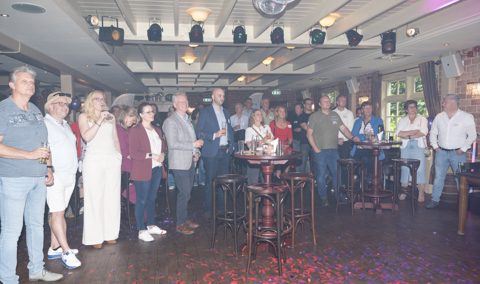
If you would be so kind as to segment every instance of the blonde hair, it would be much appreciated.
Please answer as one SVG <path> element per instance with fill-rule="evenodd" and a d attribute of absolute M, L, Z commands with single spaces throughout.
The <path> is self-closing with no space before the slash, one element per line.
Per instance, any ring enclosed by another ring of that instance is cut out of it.
<path fill-rule="evenodd" d="M 126 131 L 128 128 L 126 124 L 125 123 L 125 118 L 128 117 L 133 117 L 137 118 L 137 121 L 139 121 L 136 109 L 132 107 L 124 105 L 120 106 L 120 112 L 118 116 L 117 123 Z"/>
<path fill-rule="evenodd" d="M 97 93 L 101 93 L 104 98 L 105 98 L 104 94 L 102 91 L 98 90 L 94 90 L 88 95 L 84 102 L 84 107 L 83 105 L 82 111 L 86 114 L 88 123 L 89 122 L 94 122 L 98 119 L 97 118 L 95 114 L 95 110 L 93 106 L 93 98 Z"/>
<path fill-rule="evenodd" d="M 254 125 L 255 121 L 255 114 L 257 111 L 261 112 L 261 110 L 253 110 L 251 114 L 248 121 L 248 127 L 252 127 Z M 262 114 L 262 118 L 261 125 L 264 126 L 264 119 Z"/>
<path fill-rule="evenodd" d="M 285 106 L 279 105 L 281 106 L 277 106 L 275 109 L 275 121 L 277 121 L 278 117 L 278 110 L 281 108 L 283 108 L 285 112 L 285 120 L 287 119 L 288 115 L 288 114 L 287 110 Z"/>

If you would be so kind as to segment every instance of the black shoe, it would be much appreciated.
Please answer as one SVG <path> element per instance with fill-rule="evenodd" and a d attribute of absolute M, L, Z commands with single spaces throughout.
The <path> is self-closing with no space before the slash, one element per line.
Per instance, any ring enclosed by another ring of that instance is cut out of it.
<path fill-rule="evenodd" d="M 213 217 L 212 212 L 205 212 L 204 215 L 204 217 L 207 222 L 211 222 L 213 219 Z"/>
<path fill-rule="evenodd" d="M 322 206 L 329 206 L 329 203 L 327 198 L 322 198 L 321 203 Z"/>
<path fill-rule="evenodd" d="M 428 209 L 433 209 L 438 207 L 439 206 L 439 202 L 433 201 L 433 200 L 425 207 Z"/>

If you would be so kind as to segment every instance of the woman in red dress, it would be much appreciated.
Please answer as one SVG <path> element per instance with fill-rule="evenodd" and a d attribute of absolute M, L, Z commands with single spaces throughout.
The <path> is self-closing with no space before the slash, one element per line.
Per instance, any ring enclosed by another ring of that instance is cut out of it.
<path fill-rule="evenodd" d="M 274 137 L 279 139 L 279 143 L 283 146 L 284 151 L 293 151 L 291 145 L 293 140 L 292 127 L 290 123 L 286 120 L 287 116 L 287 109 L 283 106 L 277 106 L 275 110 L 275 120 L 270 122 L 270 128 L 272 132 Z M 289 168 L 288 164 L 283 166 L 279 166 L 279 169 L 277 169 L 275 174 L 277 178 L 281 178 L 280 177 L 281 168 L 285 168 L 285 172 L 289 172 Z"/>

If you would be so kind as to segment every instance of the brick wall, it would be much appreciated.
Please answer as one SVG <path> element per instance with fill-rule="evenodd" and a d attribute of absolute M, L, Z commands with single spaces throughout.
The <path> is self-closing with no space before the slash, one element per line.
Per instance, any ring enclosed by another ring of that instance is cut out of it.
<path fill-rule="evenodd" d="M 371 96 L 372 78 L 373 73 L 368 73 L 370 74 L 366 74 L 359 76 L 356 77 L 357 81 L 359 84 L 359 90 L 356 94 L 356 105 L 355 109 L 359 107 L 360 105 L 358 102 L 358 98 L 362 97 L 366 97 L 370 98 L 367 100 L 371 101 L 372 100 Z"/>
<path fill-rule="evenodd" d="M 465 68 L 465 72 L 460 76 L 455 78 L 455 94 L 459 95 L 460 101 L 460 109 L 467 112 L 473 114 L 477 128 L 477 133 L 480 133 L 480 97 L 472 97 L 472 95 L 467 93 L 467 83 L 480 83 L 480 52 L 476 52 L 471 48 L 460 51 L 463 62 Z M 467 153 L 467 161 L 471 161 L 472 153 L 470 149 Z M 474 52 L 473 53 L 473 57 L 468 57 L 466 53 L 470 51 Z M 478 144 L 477 147 L 477 152 L 476 156 L 479 157 Z M 444 72 L 441 67 L 439 72 Z"/>

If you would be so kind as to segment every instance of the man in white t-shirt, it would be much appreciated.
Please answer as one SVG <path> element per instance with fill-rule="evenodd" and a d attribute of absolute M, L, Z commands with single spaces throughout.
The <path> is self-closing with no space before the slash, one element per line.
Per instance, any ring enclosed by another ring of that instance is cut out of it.
<path fill-rule="evenodd" d="M 71 95 L 59 92 L 56 92 L 49 95 L 44 107 L 47 113 L 44 120 L 48 131 L 48 141 L 50 145 L 52 155 L 53 175 L 55 181 L 53 185 L 47 187 L 47 203 L 50 211 L 49 220 L 51 231 L 51 243 L 48 253 L 48 259 L 53 259 L 62 258 L 62 264 L 67 268 L 72 269 L 81 266 L 81 262 L 76 257 L 78 250 L 70 248 L 67 241 L 66 230 L 67 228 L 64 214 L 75 186 L 76 175 L 78 164 L 76 146 L 76 138 L 65 119 L 69 111 L 69 104 L 72 102 Z"/>
<path fill-rule="evenodd" d="M 233 130 L 237 131 L 242 129 L 246 129 L 248 126 L 248 120 L 249 118 L 245 115 L 243 113 L 243 105 L 240 103 L 236 103 L 235 106 L 235 114 L 230 117 L 230 122 L 233 129 Z"/>
<path fill-rule="evenodd" d="M 444 111 L 436 116 L 433 122 L 430 132 L 430 140 L 432 147 L 436 152 L 435 161 L 435 177 L 433 186 L 433 190 L 431 202 L 427 205 L 426 209 L 432 209 L 439 206 L 440 197 L 443 191 L 444 183 L 448 168 L 451 166 L 454 174 L 458 167 L 458 163 L 466 163 L 466 157 L 465 153 L 477 138 L 474 116 L 459 109 L 460 100 L 458 96 L 454 94 L 449 94 L 444 97 L 442 105 Z M 457 190 L 458 192 L 458 178 L 456 178 Z"/>
<path fill-rule="evenodd" d="M 345 95 L 340 95 L 336 98 L 337 108 L 333 110 L 339 115 L 343 123 L 348 129 L 351 132 L 355 121 L 354 116 L 352 112 L 346 108 L 347 100 Z M 340 130 L 338 133 L 338 151 L 340 159 L 346 159 L 351 158 L 350 153 L 352 146 L 352 141 L 344 136 Z M 342 168 L 341 173 L 341 180 L 342 184 L 347 184 L 347 175 L 346 168 Z"/>

